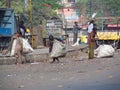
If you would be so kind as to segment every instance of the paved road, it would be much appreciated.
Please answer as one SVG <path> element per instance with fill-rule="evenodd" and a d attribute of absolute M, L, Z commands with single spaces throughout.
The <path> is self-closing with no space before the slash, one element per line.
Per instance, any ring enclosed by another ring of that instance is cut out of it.
<path fill-rule="evenodd" d="M 74 59 L 76 58 L 68 58 L 65 60 L 61 60 L 60 63 L 57 63 L 51 64 L 48 62 L 40 63 L 25 64 L 20 66 L 12 65 L 1 65 L 0 68 L 0 90 L 120 90 L 120 58 L 119 54 L 114 54 L 116 55 L 112 58 L 101 58 L 97 59 L 89 60 L 86 58 Z"/>

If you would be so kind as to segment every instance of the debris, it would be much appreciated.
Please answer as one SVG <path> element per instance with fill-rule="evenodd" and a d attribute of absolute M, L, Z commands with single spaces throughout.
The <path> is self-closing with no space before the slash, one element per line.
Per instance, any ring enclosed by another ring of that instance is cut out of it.
<path fill-rule="evenodd" d="M 63 85 L 58 85 L 58 87 L 63 87 Z"/>
<path fill-rule="evenodd" d="M 65 65 L 63 63 L 60 65 Z"/>
<path fill-rule="evenodd" d="M 14 75 L 10 74 L 6 76 L 8 76 L 8 77 L 12 76 L 16 76 L 16 74 L 12 74 Z"/>
<path fill-rule="evenodd" d="M 79 44 L 80 39 L 78 38 L 76 42 L 77 43 L 75 43 L 71 46 L 78 46 Z"/>
<path fill-rule="evenodd" d="M 37 49 L 46 48 L 43 46 L 37 46 Z"/>
<path fill-rule="evenodd" d="M 59 79 L 56 78 L 52 78 L 51 80 L 55 81 Z"/>
<path fill-rule="evenodd" d="M 24 85 L 21 85 L 17 88 L 24 88 Z"/>
<path fill-rule="evenodd" d="M 79 71 L 76 73 L 86 73 L 88 71 Z"/>
<path fill-rule="evenodd" d="M 40 76 L 40 79 L 44 79 L 44 76 Z"/>
<path fill-rule="evenodd" d="M 112 75 L 109 75 L 108 78 L 112 78 Z"/>
<path fill-rule="evenodd" d="M 31 63 L 32 65 L 36 64 L 40 64 L 37 62 L 33 62 L 35 63 Z"/>

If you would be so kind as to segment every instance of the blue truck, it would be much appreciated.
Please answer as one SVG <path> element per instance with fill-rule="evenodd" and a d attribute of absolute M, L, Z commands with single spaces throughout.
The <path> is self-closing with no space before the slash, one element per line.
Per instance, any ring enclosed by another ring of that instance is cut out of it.
<path fill-rule="evenodd" d="M 4 50 L 2 49 L 7 49 L 9 46 L 11 39 L 11 38 L 14 34 L 15 33 L 19 30 L 18 23 L 18 16 L 16 16 L 13 9 L 7 8 L 0 8 L 0 51 Z"/>

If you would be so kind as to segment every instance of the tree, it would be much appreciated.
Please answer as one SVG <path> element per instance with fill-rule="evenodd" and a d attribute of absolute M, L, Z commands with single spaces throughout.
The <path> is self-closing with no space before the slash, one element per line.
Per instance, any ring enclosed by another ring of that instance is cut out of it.
<path fill-rule="evenodd" d="M 114 16 L 120 16 L 120 1 L 118 0 L 104 0 L 106 7 L 110 12 L 111 15 Z"/>
<path fill-rule="evenodd" d="M 61 5 L 59 5 L 59 1 L 61 0 L 32 0 L 32 5 L 33 11 L 32 9 L 33 14 L 32 12 L 33 16 L 33 25 L 37 25 L 41 24 L 42 20 L 44 19 L 48 19 L 52 17 L 53 16 L 57 16 L 57 12 L 56 14 L 55 9 L 59 8 Z M 11 5 L 11 9 L 12 7 L 17 15 L 18 13 L 20 17 L 20 19 L 22 19 L 27 23 L 28 23 L 27 25 L 29 26 L 30 15 L 30 11 L 29 0 L 10 0 Z M 0 7 L 6 7 L 6 0 L 0 0 Z"/>
<path fill-rule="evenodd" d="M 0 0 L 0 7 L 5 7 L 6 5 L 6 1 L 4 0 Z"/>
<path fill-rule="evenodd" d="M 56 9 L 61 7 L 60 3 L 59 5 L 60 0 L 34 0 L 34 2 L 39 3 L 37 2 L 42 2 L 39 4 L 40 8 L 50 8 L 55 10 Z"/>
<path fill-rule="evenodd" d="M 47 19 L 49 19 L 53 16 L 57 16 L 57 12 L 56 14 L 55 9 L 59 8 L 61 6 L 56 2 L 60 0 L 34 0 L 33 3 L 33 18 L 34 22 L 33 20 L 33 25 L 41 24 L 42 20 Z M 42 3 L 39 3 L 40 2 Z"/>

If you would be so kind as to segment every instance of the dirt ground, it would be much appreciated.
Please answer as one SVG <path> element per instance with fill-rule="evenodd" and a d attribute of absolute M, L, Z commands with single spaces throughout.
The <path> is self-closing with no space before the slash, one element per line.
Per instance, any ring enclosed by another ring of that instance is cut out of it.
<path fill-rule="evenodd" d="M 67 58 L 64 60 L 60 60 L 60 63 L 55 63 L 51 64 L 48 62 L 37 62 L 24 64 L 19 66 L 17 65 L 1 65 L 0 68 L 0 90 L 120 90 L 120 68 L 120 57 L 119 55 L 120 53 L 116 53 L 114 57 L 108 58 L 96 58 L 89 60 L 85 56 L 81 58 L 77 57 L 78 58 Z"/>

